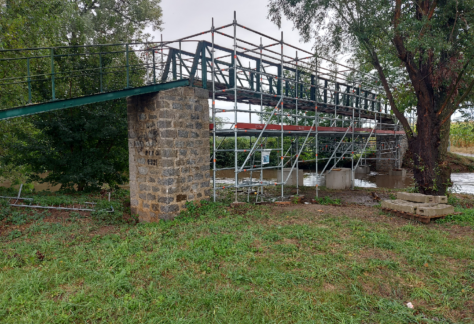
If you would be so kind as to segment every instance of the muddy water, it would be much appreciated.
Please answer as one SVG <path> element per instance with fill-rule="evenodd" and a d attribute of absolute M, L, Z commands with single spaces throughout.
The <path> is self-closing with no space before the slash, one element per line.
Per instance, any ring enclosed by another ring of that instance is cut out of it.
<path fill-rule="evenodd" d="M 474 173 L 454 173 L 452 174 L 451 175 L 451 179 L 453 183 L 453 187 L 451 189 L 452 192 L 474 194 Z"/>
<path fill-rule="evenodd" d="M 355 186 L 359 187 L 374 188 L 395 188 L 393 189 L 412 187 L 414 184 L 414 179 L 409 175 L 405 177 L 394 176 L 390 176 L 386 174 L 372 172 L 369 174 L 356 174 Z M 450 177 L 454 185 L 451 189 L 452 192 L 474 194 L 474 173 L 455 173 Z M 218 171 L 216 175 L 216 183 L 221 184 L 234 184 L 234 170 L 225 170 L 223 171 Z M 303 182 L 305 186 L 315 186 L 316 184 L 323 185 L 325 184 L 324 176 L 319 177 L 319 182 L 316 173 L 305 172 Z M 276 181 L 277 177 L 277 170 L 264 170 L 263 175 L 263 180 L 272 181 Z M 239 173 L 239 179 L 245 181 L 250 181 L 250 172 Z M 259 181 L 260 177 L 260 172 L 254 172 L 252 176 L 253 181 Z"/>
<path fill-rule="evenodd" d="M 374 188 L 405 188 L 413 186 L 414 182 L 412 176 L 402 177 L 390 176 L 386 174 L 380 174 L 372 171 L 370 174 L 356 174 L 355 186 L 359 187 Z M 452 192 L 474 194 L 474 173 L 452 173 L 451 178 L 454 185 L 451 189 Z M 216 183 L 221 184 L 234 184 L 234 170 L 225 170 L 223 171 L 218 171 L 216 175 Z M 324 176 L 317 178 L 315 173 L 305 172 L 303 182 L 305 186 L 325 185 L 325 181 Z M 60 185 L 54 186 L 47 183 L 40 184 L 34 183 L 35 191 L 49 190 L 53 192 L 60 189 Z M 276 181 L 277 177 L 277 170 L 264 170 L 263 175 L 263 180 L 272 181 Z M 250 180 L 250 172 L 239 173 L 239 180 Z M 255 171 L 252 175 L 253 181 L 260 181 L 260 173 Z M 0 182 L 0 187 L 11 187 L 11 182 Z M 14 186 L 17 190 L 20 186 Z M 129 187 L 126 184 L 124 188 Z M 212 170 L 211 175 L 212 178 Z"/>

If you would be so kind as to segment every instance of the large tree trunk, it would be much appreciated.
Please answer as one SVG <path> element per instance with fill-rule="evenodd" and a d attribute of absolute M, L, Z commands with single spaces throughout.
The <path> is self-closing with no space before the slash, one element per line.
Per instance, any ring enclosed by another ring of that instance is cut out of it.
<path fill-rule="evenodd" d="M 420 193 L 434 195 L 445 195 L 448 188 L 451 184 L 450 180 L 451 172 L 450 168 L 447 162 L 447 150 L 450 128 L 450 121 L 447 122 L 440 128 L 439 124 L 441 119 L 435 113 L 436 110 L 425 105 L 430 105 L 432 101 L 426 103 L 419 99 L 417 129 L 417 135 L 409 140 L 409 148 L 413 156 L 413 162 L 414 166 L 413 170 L 417 188 Z"/>

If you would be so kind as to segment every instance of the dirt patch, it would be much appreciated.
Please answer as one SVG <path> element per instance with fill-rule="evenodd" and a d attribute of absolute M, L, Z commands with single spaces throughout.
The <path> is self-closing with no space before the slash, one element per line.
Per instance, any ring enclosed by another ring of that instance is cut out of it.
<path fill-rule="evenodd" d="M 332 291 L 336 290 L 336 287 L 333 285 L 329 283 L 325 282 L 323 285 L 323 289 L 326 291 Z"/>
<path fill-rule="evenodd" d="M 321 215 L 342 216 L 366 217 L 370 216 L 373 217 L 375 209 L 370 207 L 364 206 L 343 206 L 325 205 L 311 204 L 307 205 L 303 204 L 299 204 L 297 205 L 281 206 L 279 207 L 275 206 L 273 210 L 278 214 L 282 215 L 291 211 L 297 211 L 302 212 L 302 215 L 321 216 Z"/>
<path fill-rule="evenodd" d="M 378 200 L 374 199 L 374 193 L 381 199 L 390 199 L 390 191 L 383 188 L 373 189 L 363 188 L 365 189 L 345 190 L 332 190 L 328 189 L 320 190 L 318 194 L 318 198 L 323 198 L 327 197 L 334 200 L 339 199 L 343 206 L 352 205 L 356 205 L 373 206 L 378 204 Z M 299 194 L 305 196 L 302 202 L 310 202 L 315 196 L 315 189 L 312 187 L 300 187 Z M 292 194 L 296 194 L 296 190 L 292 190 Z"/>
<path fill-rule="evenodd" d="M 117 227 L 112 225 L 108 225 L 110 226 L 103 226 L 99 228 L 99 229 L 95 231 L 90 233 L 90 235 L 94 236 L 95 235 L 102 235 L 100 236 L 106 235 L 111 233 L 115 233 L 117 231 Z"/>
<path fill-rule="evenodd" d="M 451 152 L 454 153 L 459 153 L 470 154 L 474 155 L 474 147 L 457 147 L 451 146 Z"/>

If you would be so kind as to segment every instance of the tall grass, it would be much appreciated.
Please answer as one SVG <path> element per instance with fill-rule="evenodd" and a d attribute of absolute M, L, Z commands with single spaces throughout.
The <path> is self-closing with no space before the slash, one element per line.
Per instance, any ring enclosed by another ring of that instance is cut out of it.
<path fill-rule="evenodd" d="M 450 133 L 451 145 L 455 147 L 474 147 L 474 122 L 457 122 L 451 124 L 451 129 Z"/>

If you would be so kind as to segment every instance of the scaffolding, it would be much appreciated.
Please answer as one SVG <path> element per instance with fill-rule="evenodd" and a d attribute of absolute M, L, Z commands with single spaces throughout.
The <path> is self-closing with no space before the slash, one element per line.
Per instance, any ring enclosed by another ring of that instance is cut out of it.
<path fill-rule="evenodd" d="M 318 197 L 319 178 L 332 171 L 341 160 L 348 159 L 351 166 L 352 188 L 355 180 L 355 169 L 371 160 L 390 160 L 400 167 L 400 139 L 405 134 L 391 113 L 386 100 L 378 93 L 383 93 L 376 78 L 346 65 L 318 57 L 310 52 L 292 45 L 284 41 L 283 35 L 278 39 L 239 24 L 235 12 L 233 23 L 218 27 L 214 27 L 214 19 L 210 30 L 175 41 L 161 43 L 161 82 L 189 77 L 192 85 L 208 89 L 211 101 L 210 110 L 210 135 L 212 139 L 211 165 L 213 197 L 215 201 L 217 190 L 233 188 L 237 202 L 239 192 L 255 194 L 255 202 L 260 200 L 265 186 L 281 186 L 281 198 L 284 199 L 284 187 L 293 173 L 296 178 L 296 194 L 299 189 L 298 169 L 301 162 L 314 162 L 316 178 L 315 193 Z M 197 36 L 201 37 L 210 33 L 210 41 L 200 40 L 195 53 L 182 50 L 182 44 Z M 234 183 L 219 184 L 216 180 L 220 171 L 234 170 Z M 218 167 L 218 154 L 229 153 L 234 158 L 233 166 Z M 277 152 L 278 163 L 271 166 L 262 162 L 262 152 Z M 263 171 L 276 170 L 280 175 L 277 181 L 264 180 Z M 238 138 L 247 138 L 249 147 L 240 147 Z M 231 41 L 231 46 L 222 46 L 217 37 Z M 233 148 L 220 148 L 225 141 L 233 141 Z M 268 147 L 269 138 L 275 139 L 273 147 Z M 247 39 L 260 39 L 259 45 Z M 222 114 L 231 120 L 222 122 Z M 237 37 L 242 30 L 247 37 Z M 238 176 L 243 174 L 248 175 L 248 179 Z M 178 47 L 169 46 L 177 41 Z M 325 166 L 319 171 L 321 161 Z M 294 51 L 294 55 L 289 55 L 289 51 Z M 375 156 L 368 152 L 376 152 Z"/>

